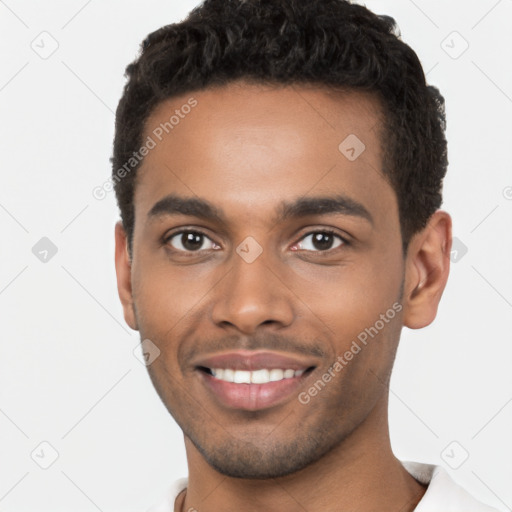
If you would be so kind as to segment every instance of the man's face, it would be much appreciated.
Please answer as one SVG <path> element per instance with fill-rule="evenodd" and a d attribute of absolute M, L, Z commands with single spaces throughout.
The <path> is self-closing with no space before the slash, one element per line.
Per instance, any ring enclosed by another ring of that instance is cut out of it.
<path fill-rule="evenodd" d="M 161 103 L 147 121 L 144 140 L 150 135 L 157 143 L 139 168 L 134 202 L 135 214 L 132 272 L 134 323 L 143 340 L 150 339 L 162 352 L 147 369 L 161 398 L 191 443 L 210 465 L 226 475 L 251 478 L 268 478 L 295 472 L 344 444 L 355 431 L 378 432 L 386 415 L 388 382 L 402 325 L 400 306 L 404 269 L 396 194 L 381 173 L 379 103 L 369 95 L 350 93 L 336 96 L 318 88 L 294 87 L 271 88 L 244 84 L 234 85 L 188 94 Z M 179 109 L 180 119 L 159 142 L 153 132 Z M 191 109 L 180 109 L 192 96 L 198 103 Z"/>

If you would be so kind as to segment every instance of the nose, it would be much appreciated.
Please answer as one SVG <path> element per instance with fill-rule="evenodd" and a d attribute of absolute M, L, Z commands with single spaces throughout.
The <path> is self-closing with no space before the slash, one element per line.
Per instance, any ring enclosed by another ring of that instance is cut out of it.
<path fill-rule="evenodd" d="M 261 325 L 273 325 L 277 328 L 288 326 L 292 323 L 294 317 L 293 302 L 293 293 L 279 277 L 275 268 L 271 269 L 262 255 L 250 264 L 235 254 L 231 269 L 218 285 L 216 289 L 215 303 L 212 310 L 212 318 L 216 325 L 224 328 L 230 326 L 245 334 L 254 333 Z"/>

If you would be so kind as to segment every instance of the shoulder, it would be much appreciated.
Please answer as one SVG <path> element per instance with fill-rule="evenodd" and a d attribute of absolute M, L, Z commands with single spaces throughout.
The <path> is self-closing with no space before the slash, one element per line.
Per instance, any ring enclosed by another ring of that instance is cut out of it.
<path fill-rule="evenodd" d="M 187 487 L 188 483 L 188 478 L 181 478 L 171 483 L 167 489 L 164 495 L 158 500 L 156 504 L 148 508 L 146 512 L 174 512 L 174 507 L 175 501 L 178 495 Z"/>
<path fill-rule="evenodd" d="M 408 461 L 401 461 L 405 469 L 415 478 L 420 482 L 428 485 L 427 490 L 421 500 L 418 504 L 414 512 L 499 512 L 498 510 L 481 502 L 476 499 L 461 486 L 457 484 L 443 467 L 434 465 Z"/>

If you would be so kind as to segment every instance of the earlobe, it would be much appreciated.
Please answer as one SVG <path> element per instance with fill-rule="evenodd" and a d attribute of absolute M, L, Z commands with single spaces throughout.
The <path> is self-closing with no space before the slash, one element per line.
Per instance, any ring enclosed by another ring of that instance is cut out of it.
<path fill-rule="evenodd" d="M 128 252 L 127 237 L 121 221 L 115 224 L 115 262 L 117 281 L 118 293 L 123 307 L 125 322 L 134 330 L 138 330 L 133 301 L 131 277 L 132 278 L 130 257 Z"/>
<path fill-rule="evenodd" d="M 406 327 L 417 329 L 427 326 L 433 321 L 437 313 L 437 309 L 449 275 L 450 259 L 450 253 L 452 241 L 452 225 L 451 218 L 447 212 L 439 210 L 433 214 L 425 228 L 420 232 L 413 236 L 410 242 L 406 260 L 406 271 L 403 302 L 404 306 L 403 322 Z"/>

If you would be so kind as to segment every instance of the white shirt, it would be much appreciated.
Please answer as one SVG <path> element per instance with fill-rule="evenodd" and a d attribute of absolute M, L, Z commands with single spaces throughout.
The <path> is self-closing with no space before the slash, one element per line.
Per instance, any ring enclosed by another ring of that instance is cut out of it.
<path fill-rule="evenodd" d="M 499 512 L 498 510 L 478 501 L 454 481 L 443 467 L 429 464 L 407 461 L 400 461 L 406 470 L 417 480 L 423 484 L 428 484 L 427 490 L 413 512 Z M 186 477 L 172 483 L 163 499 L 156 505 L 149 508 L 146 512 L 174 512 L 175 498 L 186 488 L 188 481 Z"/>

